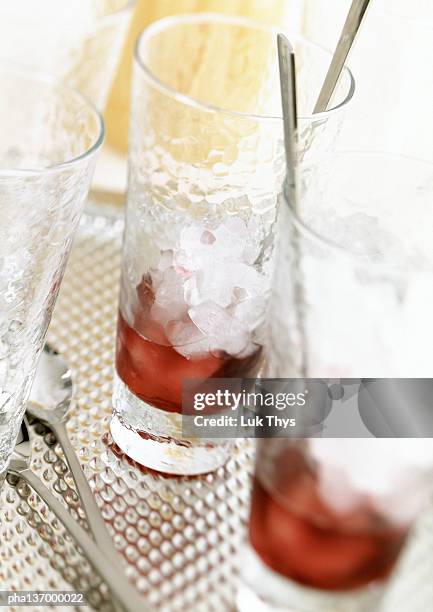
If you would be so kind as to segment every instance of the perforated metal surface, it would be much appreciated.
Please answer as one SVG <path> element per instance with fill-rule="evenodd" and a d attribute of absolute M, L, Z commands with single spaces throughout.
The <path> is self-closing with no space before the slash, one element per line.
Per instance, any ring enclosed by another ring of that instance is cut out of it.
<path fill-rule="evenodd" d="M 168 478 L 145 470 L 124 457 L 114 445 L 108 432 L 111 409 L 111 389 L 122 221 L 98 216 L 88 216 L 83 219 L 68 267 L 49 334 L 49 342 L 66 357 L 73 371 L 75 392 L 68 432 L 83 464 L 117 548 L 124 558 L 128 574 L 152 606 L 169 610 L 192 609 L 230 609 L 233 601 L 237 551 L 242 538 L 247 517 L 248 493 L 253 448 L 248 443 L 238 447 L 232 459 L 215 473 L 197 478 Z M 60 524 L 27 485 L 19 484 L 16 490 L 7 482 L 3 489 L 0 510 L 0 581 L 2 589 L 67 589 L 72 587 L 89 591 L 91 600 L 99 610 L 108 606 L 104 588 L 78 553 Z M 65 500 L 75 517 L 83 517 L 61 450 L 48 430 L 38 425 L 33 427 L 34 451 L 33 469 Z"/>
<path fill-rule="evenodd" d="M 75 398 L 68 427 L 69 434 L 96 494 L 98 503 L 119 551 L 123 555 L 126 571 L 154 609 L 170 610 L 231 610 L 234 605 L 235 580 L 239 564 L 237 554 L 245 533 L 252 462 L 252 446 L 248 441 L 241 444 L 227 464 L 213 474 L 191 478 L 164 477 L 141 468 L 128 459 L 113 445 L 108 430 L 111 411 L 111 388 L 122 222 L 114 217 L 87 215 L 82 221 L 64 281 L 48 339 L 67 359 L 72 367 L 75 385 Z M 111 610 L 106 586 L 101 584 L 62 527 L 36 495 L 26 485 L 7 482 L 0 493 L 0 589 L 84 589 L 95 609 Z M 391 588 L 385 607 L 386 612 L 425 612 L 433 608 L 433 513 L 429 512 L 420 527 L 402 565 L 399 576 Z M 83 521 L 83 515 L 60 449 L 52 435 L 43 426 L 32 426 L 34 452 L 33 469 L 66 503 L 75 517 Z"/>

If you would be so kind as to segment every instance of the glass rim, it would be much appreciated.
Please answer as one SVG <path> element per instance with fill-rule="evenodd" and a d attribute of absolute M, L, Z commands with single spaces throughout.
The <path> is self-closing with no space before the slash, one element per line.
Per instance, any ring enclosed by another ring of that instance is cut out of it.
<path fill-rule="evenodd" d="M 284 183 L 283 190 L 283 201 L 289 213 L 294 227 L 309 240 L 323 249 L 334 254 L 344 257 L 360 267 L 376 270 L 390 270 L 395 268 L 392 263 L 380 261 L 370 261 L 366 259 L 364 255 L 356 253 L 324 236 L 307 224 L 292 207 L 289 203 L 286 191 L 286 183 Z M 433 161 L 426 159 L 403 154 L 377 150 L 357 150 L 342 150 L 334 152 L 336 157 L 348 155 L 383 158 L 402 160 L 431 167 L 433 172 Z M 433 264 L 424 267 L 408 263 L 403 265 L 399 264 L 398 269 L 403 272 L 433 272 Z"/>
<path fill-rule="evenodd" d="M 134 59 L 147 79 L 156 89 L 183 104 L 210 113 L 221 113 L 229 116 L 265 122 L 282 122 L 283 116 L 254 114 L 227 109 L 198 100 L 192 96 L 180 92 L 160 80 L 150 69 L 141 56 L 141 45 L 155 35 L 177 24 L 221 23 L 229 25 L 234 25 L 275 34 L 286 33 L 290 40 L 305 43 L 327 54 L 332 58 L 332 51 L 305 37 L 289 31 L 285 28 L 263 25 L 248 17 L 241 17 L 209 12 L 202 13 L 187 13 L 165 17 L 154 22 L 147 27 L 139 34 L 134 47 Z M 349 90 L 343 101 L 325 111 L 308 115 L 300 115 L 299 120 L 319 121 L 335 113 L 351 101 L 355 92 L 355 80 L 349 67 L 345 64 L 342 72 L 349 76 Z"/>
<path fill-rule="evenodd" d="M 64 161 L 49 165 L 33 168 L 3 168 L 0 164 L 0 179 L 17 177 L 25 175 L 39 175 L 59 172 L 77 165 L 83 160 L 95 154 L 100 148 L 103 143 L 105 135 L 105 125 L 102 115 L 92 101 L 77 89 L 64 83 L 59 79 L 51 75 L 11 61 L 0 60 L 0 76 L 12 75 L 34 83 L 42 84 L 54 91 L 62 91 L 71 95 L 78 101 L 81 101 L 83 108 L 86 108 L 95 118 L 97 123 L 96 136 L 88 147 L 78 155 Z"/>

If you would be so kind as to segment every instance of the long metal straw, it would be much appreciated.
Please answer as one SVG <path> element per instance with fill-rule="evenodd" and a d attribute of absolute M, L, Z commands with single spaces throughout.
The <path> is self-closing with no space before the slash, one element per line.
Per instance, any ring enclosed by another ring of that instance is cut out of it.
<path fill-rule="evenodd" d="M 317 113 L 326 111 L 338 82 L 341 73 L 368 7 L 371 0 L 353 0 L 338 43 L 326 76 L 319 95 L 313 112 Z"/>
<path fill-rule="evenodd" d="M 278 34 L 278 53 L 283 116 L 284 134 L 284 140 L 286 159 L 287 172 L 286 187 L 290 200 L 290 204 L 296 211 L 297 207 L 297 160 L 298 138 L 297 102 L 296 83 L 296 67 L 294 50 L 289 41 L 283 34 Z"/>
<path fill-rule="evenodd" d="M 284 139 L 286 158 L 286 179 L 284 189 L 284 194 L 291 209 L 296 212 L 298 208 L 298 181 L 297 177 L 298 155 L 298 130 L 296 80 L 296 65 L 294 51 L 288 39 L 282 34 L 278 34 L 278 51 L 284 132 Z M 307 374 L 307 349 L 306 338 L 303 320 L 304 316 L 304 296 L 301 269 L 301 259 L 299 249 L 298 237 L 295 230 L 292 237 L 292 244 L 294 261 L 292 278 L 294 295 L 294 305 L 296 310 L 297 328 L 299 338 L 301 362 L 300 371 L 301 375 L 304 379 Z"/>

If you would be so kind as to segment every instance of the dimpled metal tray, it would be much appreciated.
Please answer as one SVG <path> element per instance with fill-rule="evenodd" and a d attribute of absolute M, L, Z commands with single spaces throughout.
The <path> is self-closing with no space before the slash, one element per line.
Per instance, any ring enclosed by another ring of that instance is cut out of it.
<path fill-rule="evenodd" d="M 115 446 L 109 434 L 113 356 L 121 242 L 123 223 L 119 215 L 109 209 L 97 209 L 83 217 L 67 269 L 49 334 L 49 342 L 67 358 L 73 373 L 75 392 L 68 432 L 84 468 L 117 548 L 123 558 L 128 576 L 154 610 L 214 610 L 220 612 L 234 609 L 236 583 L 239 566 L 239 552 L 245 535 L 254 447 L 249 441 L 240 442 L 227 464 L 211 474 L 194 478 L 162 476 L 136 465 Z M 101 583 L 62 526 L 36 494 L 23 482 L 8 478 L 0 494 L 0 590 L 84 590 L 90 604 L 82 609 L 111 610 L 107 586 Z M 433 509 L 420 524 L 390 588 L 383 609 L 387 612 L 424 612 L 433 608 Z M 74 517 L 86 526 L 84 515 L 59 446 L 49 430 L 34 422 L 31 428 L 34 452 L 32 468 L 65 503 Z"/>

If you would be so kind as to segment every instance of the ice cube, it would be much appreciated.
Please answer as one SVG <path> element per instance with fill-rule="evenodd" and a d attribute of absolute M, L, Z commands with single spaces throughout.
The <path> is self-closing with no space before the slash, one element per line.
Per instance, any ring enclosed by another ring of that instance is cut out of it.
<path fill-rule="evenodd" d="M 151 310 L 151 317 L 165 327 L 169 321 L 181 319 L 186 313 L 187 307 L 184 298 L 184 293 L 183 280 L 179 274 L 172 268 L 168 268 L 163 273 L 160 281 L 155 293 L 155 298 Z"/>
<path fill-rule="evenodd" d="M 197 306 L 190 308 L 188 312 L 191 319 L 203 334 L 209 338 L 209 345 L 212 352 L 222 351 L 234 356 L 244 355 L 245 351 L 249 351 L 254 352 L 251 342 L 250 335 L 247 328 L 226 310 L 214 302 L 208 301 Z"/>
<path fill-rule="evenodd" d="M 214 243 L 216 239 L 213 233 L 208 230 L 205 230 L 201 236 L 201 243 L 204 244 L 208 244 L 210 245 Z"/>
<path fill-rule="evenodd" d="M 247 236 L 247 226 L 245 222 L 242 218 L 235 216 L 227 216 L 220 227 L 222 228 L 226 228 L 231 234 L 235 235 L 238 239 L 242 240 L 246 240 Z"/>
<path fill-rule="evenodd" d="M 173 258 L 173 253 L 171 250 L 167 250 L 162 252 L 160 257 L 158 260 L 157 267 L 159 271 L 163 272 L 172 266 Z"/>
<path fill-rule="evenodd" d="M 189 278 L 185 280 L 184 287 L 184 298 L 186 303 L 190 306 L 196 305 L 200 303 L 200 295 L 199 290 L 197 285 L 197 281 L 199 274 L 194 272 Z"/>
<path fill-rule="evenodd" d="M 214 245 L 217 251 L 218 260 L 242 261 L 242 254 L 245 248 L 247 239 L 247 230 L 245 222 L 238 217 L 229 217 L 217 228 L 213 232 L 216 239 Z"/>
<path fill-rule="evenodd" d="M 233 289 L 232 280 L 226 265 L 217 264 L 211 269 L 207 269 L 198 271 L 189 279 L 185 282 L 185 299 L 190 306 L 195 306 L 207 301 L 211 301 L 223 307 L 229 306 L 233 299 Z"/>
<path fill-rule="evenodd" d="M 174 259 L 175 265 L 187 271 L 194 271 L 209 267 L 215 259 L 214 249 L 215 241 L 210 240 L 210 231 L 200 225 L 194 225 L 182 229 L 180 237 L 180 249 L 175 252 Z"/>
<path fill-rule="evenodd" d="M 198 305 L 204 302 L 209 301 L 214 302 L 223 308 L 240 301 L 239 296 L 242 295 L 244 299 L 261 295 L 266 291 L 266 284 L 265 277 L 261 275 L 253 268 L 247 265 L 240 263 L 233 263 L 228 266 L 228 262 L 219 261 L 213 263 L 212 267 L 197 271 L 185 284 L 185 298 L 188 304 L 192 306 Z"/>
<path fill-rule="evenodd" d="M 209 353 L 209 343 L 206 337 L 194 324 L 188 317 L 182 320 L 169 322 L 166 328 L 166 332 L 168 340 L 178 353 L 189 359 L 204 356 Z"/>
<path fill-rule="evenodd" d="M 266 290 L 267 286 L 266 278 L 257 271 L 254 267 L 242 263 L 238 263 L 231 266 L 229 270 L 226 274 L 229 275 L 230 281 L 233 287 L 244 288 L 250 297 L 260 295 Z"/>
<path fill-rule="evenodd" d="M 250 299 L 245 299 L 234 306 L 233 311 L 233 315 L 246 326 L 249 330 L 253 330 L 260 326 L 264 322 L 267 308 L 267 301 L 266 296 L 258 296 Z"/>
<path fill-rule="evenodd" d="M 187 227 L 182 230 L 180 238 L 180 248 L 175 257 L 177 265 L 181 266 L 188 270 L 199 270 L 210 267 L 216 262 L 232 261 L 239 262 L 243 260 L 242 254 L 248 245 L 248 230 L 245 221 L 238 217 L 227 217 L 216 229 L 210 229 L 198 224 Z"/>

